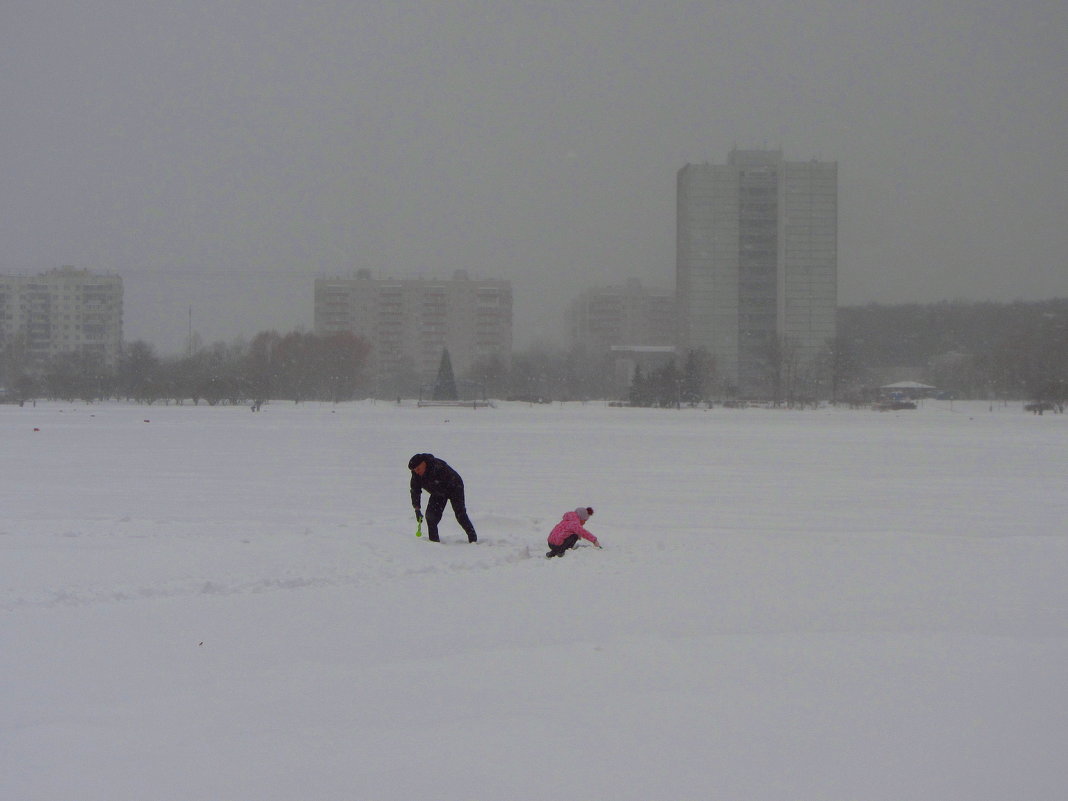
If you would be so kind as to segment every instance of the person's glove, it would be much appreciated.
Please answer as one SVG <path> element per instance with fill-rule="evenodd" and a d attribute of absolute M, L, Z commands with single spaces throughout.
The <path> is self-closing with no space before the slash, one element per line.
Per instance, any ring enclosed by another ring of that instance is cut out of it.
<path fill-rule="evenodd" d="M 421 523 L 423 520 L 423 514 L 421 510 L 419 509 L 415 509 L 415 514 L 417 521 Z"/>

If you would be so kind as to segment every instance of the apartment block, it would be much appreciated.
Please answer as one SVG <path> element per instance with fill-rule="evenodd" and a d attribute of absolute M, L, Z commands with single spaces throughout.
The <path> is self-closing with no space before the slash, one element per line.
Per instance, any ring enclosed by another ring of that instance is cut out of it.
<path fill-rule="evenodd" d="M 579 347 L 592 354 L 609 352 L 611 348 L 623 346 L 669 346 L 675 343 L 676 301 L 674 290 L 661 288 L 647 288 L 636 278 L 624 284 L 592 288 L 585 291 L 569 304 L 566 311 L 566 319 L 569 341 L 573 347 Z"/>
<path fill-rule="evenodd" d="M 510 364 L 513 340 L 512 291 L 510 282 L 502 280 L 473 280 L 464 270 L 456 271 L 450 280 L 373 278 L 369 270 L 359 270 L 352 278 L 324 278 L 315 280 L 314 330 L 320 336 L 349 330 L 371 343 L 373 369 L 380 389 L 390 385 L 400 376 L 413 375 L 423 382 L 431 381 L 437 373 L 443 350 L 448 349 L 455 374 L 461 376 L 481 360 L 496 358 L 506 366 Z"/>
<path fill-rule="evenodd" d="M 788 351 L 798 373 L 813 376 L 818 355 L 834 337 L 837 302 L 837 163 L 816 161 L 786 161 L 779 150 L 734 150 L 725 164 L 687 164 L 677 175 L 677 285 L 680 346 L 704 348 L 715 357 L 718 376 L 742 395 L 768 396 L 775 382 L 775 364 Z"/>
<path fill-rule="evenodd" d="M 107 369 L 116 368 L 121 353 L 123 337 L 123 284 L 120 276 L 95 273 L 65 265 L 33 276 L 12 275 L 0 276 L 0 348 L 18 347 L 31 362 L 42 363 L 61 353 L 97 354 Z"/>

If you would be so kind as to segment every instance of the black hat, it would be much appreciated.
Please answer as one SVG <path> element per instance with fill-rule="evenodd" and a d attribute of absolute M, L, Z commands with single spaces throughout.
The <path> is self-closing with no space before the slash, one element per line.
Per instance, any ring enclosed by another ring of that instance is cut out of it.
<path fill-rule="evenodd" d="M 408 469 L 411 470 L 415 469 L 420 463 L 428 462 L 433 459 L 433 455 L 428 453 L 415 454 L 408 462 Z"/>

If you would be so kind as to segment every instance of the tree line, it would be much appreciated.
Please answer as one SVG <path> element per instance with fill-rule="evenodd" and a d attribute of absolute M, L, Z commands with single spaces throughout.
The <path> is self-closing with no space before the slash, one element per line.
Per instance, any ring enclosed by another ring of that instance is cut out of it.
<path fill-rule="evenodd" d="M 366 341 L 349 332 L 322 336 L 301 332 L 282 334 L 272 331 L 258 334 L 250 343 L 217 343 L 181 356 L 162 357 L 145 341 L 128 343 L 115 369 L 107 370 L 98 354 L 84 352 L 60 354 L 42 366 L 31 363 L 14 343 L 4 350 L 3 365 L 9 397 L 23 402 L 38 397 L 66 400 L 97 400 L 117 397 L 148 404 L 160 401 L 222 403 L 261 403 L 270 399 L 341 401 L 356 398 L 365 392 L 367 359 L 371 348 Z"/>
<path fill-rule="evenodd" d="M 959 398 L 1021 399 L 1063 406 L 1068 400 L 1068 299 L 1038 302 L 872 305 L 839 308 L 837 334 L 813 364 L 801 365 L 788 337 L 769 341 L 765 360 L 768 376 L 765 400 L 794 405 L 816 400 L 866 400 L 890 368 L 909 367 L 910 376 Z M 17 338 L 0 347 L 0 383 L 11 400 L 125 398 L 146 403 L 169 401 L 217 404 L 281 400 L 341 401 L 366 397 L 412 397 L 433 392 L 412 366 L 387 379 L 370 375 L 370 344 L 352 333 L 321 335 L 297 331 L 284 334 L 262 332 L 251 340 L 193 348 L 186 355 L 163 357 L 146 341 L 128 343 L 116 367 L 107 369 L 90 353 L 60 354 L 43 365 L 31 362 Z M 544 402 L 608 399 L 639 405 L 670 407 L 709 401 L 728 402 L 738 394 L 717 372 L 714 357 L 702 351 L 689 351 L 658 365 L 637 366 L 631 375 L 621 376 L 617 355 L 539 343 L 513 353 L 509 363 L 498 357 L 483 359 L 455 379 L 459 396 Z"/>
<path fill-rule="evenodd" d="M 845 386 L 863 386 L 865 377 L 893 367 L 908 367 L 916 370 L 916 379 L 935 386 L 955 397 L 978 399 L 1020 399 L 1062 405 L 1068 400 L 1068 298 L 1036 302 L 992 303 L 945 302 L 934 304 L 871 305 L 839 308 L 835 354 L 847 378 Z"/>
<path fill-rule="evenodd" d="M 932 304 L 868 305 L 838 309 L 836 338 L 828 341 L 812 363 L 801 364 L 795 343 L 787 336 L 769 338 L 759 356 L 766 376 L 760 399 L 793 407 L 821 400 L 836 402 L 866 402 L 872 400 L 891 372 L 908 372 L 908 377 L 935 387 L 949 398 L 994 400 L 1027 400 L 1038 407 L 1062 410 L 1068 405 L 1068 298 L 1034 302 L 993 303 L 945 302 Z M 635 371 L 628 398 L 634 405 L 669 406 L 699 400 L 730 402 L 738 397 L 737 389 L 724 382 L 716 372 L 714 359 L 700 352 L 677 355 L 675 361 L 650 371 Z"/>

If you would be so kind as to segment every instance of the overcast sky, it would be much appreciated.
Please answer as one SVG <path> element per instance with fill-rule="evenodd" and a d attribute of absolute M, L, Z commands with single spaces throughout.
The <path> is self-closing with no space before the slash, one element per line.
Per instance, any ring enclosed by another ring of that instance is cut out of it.
<path fill-rule="evenodd" d="M 366 268 L 383 277 L 450 277 L 455 269 L 514 282 L 517 344 L 560 339 L 561 311 L 573 295 L 589 286 L 640 278 L 649 285 L 674 287 L 676 171 L 688 162 L 724 162 L 731 147 L 781 147 L 787 158 L 838 161 L 840 304 L 1068 297 L 1068 4 L 1061 0 L 770 0 L 528 1 L 509 0 L 239 0 L 208 2 L 2 0 L 0 15 L 0 273 L 32 272 L 68 264 L 123 275 L 126 338 L 147 340 L 166 353 L 182 349 L 191 306 L 194 327 L 206 341 L 312 325 L 313 278 Z"/>

